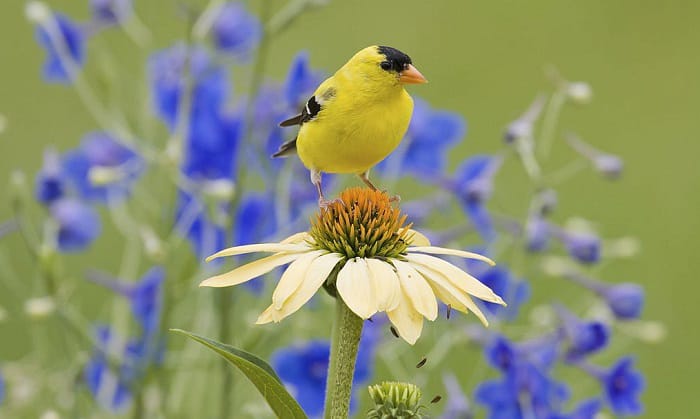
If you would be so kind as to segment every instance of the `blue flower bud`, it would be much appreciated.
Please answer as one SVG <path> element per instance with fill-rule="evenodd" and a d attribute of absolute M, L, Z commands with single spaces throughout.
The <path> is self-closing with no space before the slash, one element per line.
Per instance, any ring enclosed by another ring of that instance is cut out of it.
<path fill-rule="evenodd" d="M 61 167 L 60 157 L 56 151 L 52 149 L 47 149 L 44 154 L 44 160 L 43 167 L 37 175 L 35 183 L 35 196 L 37 200 L 44 205 L 48 205 L 64 196 L 66 186 Z"/>
<path fill-rule="evenodd" d="M 616 179 L 620 177 L 622 173 L 623 169 L 623 162 L 621 158 L 617 156 L 610 154 L 599 154 L 592 159 L 593 164 L 598 171 L 600 173 L 604 176 L 609 179 Z"/>
<path fill-rule="evenodd" d="M 608 326 L 598 321 L 583 321 L 562 306 L 557 306 L 556 311 L 562 322 L 561 330 L 569 343 L 569 347 L 567 353 L 567 359 L 572 360 L 577 359 L 591 354 L 597 352 L 607 346 L 609 339 L 610 332 Z"/>
<path fill-rule="evenodd" d="M 592 290 L 605 300 L 608 306 L 618 319 L 633 319 L 638 318 L 641 314 L 644 302 L 644 290 L 640 285 L 632 283 L 609 284 L 585 276 L 579 273 L 573 272 L 566 272 L 565 277 Z"/>
<path fill-rule="evenodd" d="M 114 24 L 122 22 L 129 17 L 132 12 L 132 5 L 131 0 L 90 0 L 90 7 L 94 21 L 105 24 Z"/>
<path fill-rule="evenodd" d="M 601 257 L 601 240 L 595 235 L 591 233 L 563 231 L 560 237 L 570 256 L 580 262 L 586 264 L 591 264 L 599 262 Z"/>
<path fill-rule="evenodd" d="M 38 22 L 39 25 L 36 34 L 38 42 L 46 51 L 47 57 L 43 67 L 43 76 L 46 81 L 58 83 L 69 83 L 74 75 L 70 73 L 72 69 L 81 69 L 85 59 L 85 35 L 82 29 L 67 17 L 61 14 L 51 14 L 47 20 Z M 59 52 L 66 52 L 60 55 Z"/>
<path fill-rule="evenodd" d="M 604 290 L 602 294 L 613 313 L 620 319 L 637 319 L 641 314 L 644 303 L 644 291 L 642 287 L 636 284 L 630 283 L 623 283 L 621 284 L 613 285 Z"/>
<path fill-rule="evenodd" d="M 222 52 L 233 55 L 240 59 L 246 59 L 257 45 L 262 35 L 262 26 L 256 17 L 248 12 L 242 4 L 237 2 L 230 2 L 221 6 L 211 28 L 211 33 L 215 47 Z"/>
<path fill-rule="evenodd" d="M 100 220 L 96 211 L 91 207 L 77 200 L 65 198 L 52 203 L 49 209 L 51 216 L 56 222 L 58 226 L 57 239 L 58 250 L 64 252 L 74 252 L 83 250 L 89 246 L 100 234 L 101 226 Z"/>
<path fill-rule="evenodd" d="M 530 217 L 525 227 L 526 249 L 532 252 L 541 252 L 547 249 L 549 245 L 549 241 L 551 237 L 551 228 L 548 222 L 538 215 L 535 215 Z"/>

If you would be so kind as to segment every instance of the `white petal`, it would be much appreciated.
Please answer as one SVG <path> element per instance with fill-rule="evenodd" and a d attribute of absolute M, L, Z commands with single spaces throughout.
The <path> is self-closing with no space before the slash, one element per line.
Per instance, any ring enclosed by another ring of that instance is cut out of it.
<path fill-rule="evenodd" d="M 267 309 L 260 314 L 255 324 L 265 324 L 269 323 L 273 321 L 272 313 L 274 310 L 274 306 L 270 305 Z"/>
<path fill-rule="evenodd" d="M 432 269 L 443 274 L 449 280 L 452 285 L 465 292 L 483 300 L 503 305 L 506 303 L 488 287 L 472 276 L 451 263 L 433 256 L 422 254 L 409 254 L 405 257 L 412 263 L 421 265 Z"/>
<path fill-rule="evenodd" d="M 485 256 L 476 253 L 453 249 L 444 248 L 433 246 L 419 246 L 415 247 L 409 247 L 406 252 L 413 253 L 424 253 L 456 256 L 464 258 L 473 259 L 483 261 L 487 263 L 492 266 L 496 264 L 492 260 Z"/>
<path fill-rule="evenodd" d="M 366 261 L 364 258 L 354 258 L 347 261 L 345 265 L 338 274 L 336 288 L 346 305 L 357 315 L 363 319 L 367 319 L 377 312 L 377 307 L 376 300 Z"/>
<path fill-rule="evenodd" d="M 376 298 L 377 311 L 389 311 L 395 309 L 399 303 L 400 299 L 400 289 L 399 280 L 393 266 L 388 263 L 378 259 L 371 258 L 366 260 L 368 268 L 372 281 Z"/>
<path fill-rule="evenodd" d="M 424 316 L 431 321 L 435 320 L 438 314 L 438 305 L 434 294 L 431 288 L 422 275 L 415 270 L 409 263 L 398 261 L 394 261 L 398 274 L 402 291 L 410 301 L 415 309 Z"/>
<path fill-rule="evenodd" d="M 474 302 L 469 295 L 458 289 L 441 273 L 421 265 L 413 265 L 415 269 L 419 271 L 426 279 L 438 298 L 453 308 L 466 313 L 467 309 L 473 312 L 482 322 L 486 327 L 489 323 L 479 308 Z"/>
<path fill-rule="evenodd" d="M 240 284 L 267 273 L 275 268 L 289 263 L 300 257 L 300 253 L 278 253 L 255 261 L 239 267 L 223 274 L 211 277 L 201 282 L 199 286 L 218 287 L 226 287 Z"/>
<path fill-rule="evenodd" d="M 306 275 L 302 283 L 291 296 L 287 299 L 279 310 L 275 310 L 271 313 L 273 321 L 278 322 L 289 315 L 295 312 L 305 304 L 318 290 L 326 280 L 333 269 L 342 258 L 339 254 L 329 253 L 318 257 L 313 261 L 307 270 Z"/>
<path fill-rule="evenodd" d="M 238 255 L 256 252 L 269 252 L 273 253 L 286 252 L 305 252 L 310 250 L 309 245 L 286 243 L 262 243 L 260 244 L 253 244 L 233 247 L 222 250 L 206 258 L 207 262 L 217 258 L 228 256 Z"/>
<path fill-rule="evenodd" d="M 428 238 L 424 234 L 412 229 L 408 230 L 409 235 L 413 235 L 413 237 L 410 242 L 411 247 L 412 246 L 430 246 L 431 244 Z"/>
<path fill-rule="evenodd" d="M 273 293 L 272 298 L 273 304 L 278 311 L 283 304 L 299 287 L 305 279 L 308 270 L 312 262 L 324 253 L 324 251 L 318 250 L 304 254 L 296 260 L 286 269 Z"/>
<path fill-rule="evenodd" d="M 308 240 L 311 240 L 311 237 L 308 232 L 301 232 L 292 235 L 288 237 L 281 241 L 279 242 L 282 244 L 298 244 L 303 243 Z"/>
<path fill-rule="evenodd" d="M 396 327 L 398 334 L 407 342 L 413 346 L 421 334 L 423 325 L 423 315 L 415 310 L 411 304 L 407 296 L 404 294 L 397 308 L 386 313 L 392 324 Z"/>

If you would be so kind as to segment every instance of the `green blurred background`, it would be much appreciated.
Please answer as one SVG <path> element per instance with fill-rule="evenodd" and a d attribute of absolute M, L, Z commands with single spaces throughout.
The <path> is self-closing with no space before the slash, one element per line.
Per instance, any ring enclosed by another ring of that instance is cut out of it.
<path fill-rule="evenodd" d="M 334 1 L 328 6 L 303 15 L 284 35 L 274 42 L 267 68 L 270 76 L 281 78 L 298 49 L 308 49 L 313 65 L 331 72 L 362 46 L 386 43 L 408 52 L 430 83 L 415 91 L 434 106 L 458 111 L 468 119 L 469 134 L 451 160 L 452 166 L 469 153 L 497 150 L 504 126 L 528 105 L 536 93 L 550 87 L 542 68 L 554 64 L 567 79 L 588 81 L 595 91 L 592 105 L 566 109 L 560 127 L 573 129 L 588 141 L 625 158 L 626 172 L 619 182 L 607 183 L 593 173 L 584 174 L 560 190 L 561 214 L 577 214 L 599 222 L 604 236 L 635 235 L 642 241 L 642 256 L 607 267 L 604 279 L 638 281 L 646 287 L 648 299 L 644 317 L 664 321 L 668 330 L 667 339 L 658 345 L 629 348 L 639 354 L 640 367 L 647 374 L 646 417 L 697 417 L 695 378 L 700 375 L 700 365 L 691 358 L 700 348 L 699 320 L 700 309 L 695 297 L 700 288 L 693 279 L 698 263 L 700 223 L 700 170 L 696 156 L 700 151 L 700 30 L 697 25 L 700 3 L 695 1 L 479 1 Z M 7 203 L 9 173 L 21 167 L 31 178 L 41 163 L 41 152 L 48 143 L 62 150 L 75 145 L 84 133 L 96 127 L 70 88 L 41 83 L 40 70 L 43 54 L 34 41 L 32 27 L 25 21 L 21 0 L 0 2 L 0 113 L 7 119 L 6 131 L 0 134 L 0 169 L 2 201 Z M 139 80 L 143 61 L 123 38 L 107 36 L 105 40 L 90 45 L 88 68 L 118 63 L 120 81 Z M 156 36 L 155 44 L 162 48 L 184 33 L 185 24 L 176 12 L 175 2 L 163 0 L 136 0 L 137 10 Z M 29 345 L 17 323 L 0 323 L 0 359 L 14 359 Z M 51 6 L 79 19 L 87 18 L 87 1 L 57 0 Z M 119 263 L 108 256 L 109 245 L 102 245 L 92 252 L 75 258 L 76 263 L 98 256 L 95 263 L 108 269 Z M 9 249 L 21 276 L 32 273 L 18 240 Z M 564 144 L 556 144 L 554 160 L 564 161 L 573 154 Z M 505 174 L 498 182 L 518 181 L 519 171 Z M 21 304 L 0 296 L 0 304 L 10 309 Z M 11 217 L 7 204 L 0 207 L 0 220 Z M 259 2 L 251 2 L 252 11 L 259 10 Z M 111 59 L 101 48 L 112 48 Z M 535 292 L 548 282 L 535 283 Z M 275 9 L 285 2 L 273 1 Z"/>

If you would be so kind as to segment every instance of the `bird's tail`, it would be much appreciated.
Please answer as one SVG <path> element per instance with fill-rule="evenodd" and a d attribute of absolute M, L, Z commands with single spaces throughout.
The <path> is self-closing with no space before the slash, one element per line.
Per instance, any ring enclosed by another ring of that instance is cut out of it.
<path fill-rule="evenodd" d="M 296 154 L 296 136 L 294 139 L 286 142 L 281 145 L 277 152 L 273 153 L 271 157 L 275 158 L 282 157 L 286 157 L 293 154 Z"/>

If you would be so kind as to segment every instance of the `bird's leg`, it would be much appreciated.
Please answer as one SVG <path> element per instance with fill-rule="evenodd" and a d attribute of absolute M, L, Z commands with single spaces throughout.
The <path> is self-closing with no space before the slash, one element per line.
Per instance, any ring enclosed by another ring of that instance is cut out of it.
<path fill-rule="evenodd" d="M 358 175 L 361 179 L 368 187 L 374 191 L 378 191 L 379 189 L 373 184 L 369 178 L 369 170 Z M 401 199 L 399 195 L 395 195 L 391 197 L 390 196 L 390 201 L 393 201 L 400 202 Z M 388 192 L 386 190 L 382 190 L 383 194 L 384 193 Z"/>
<path fill-rule="evenodd" d="M 321 172 L 314 170 L 310 170 L 310 177 L 311 181 L 316 187 L 319 197 L 318 199 L 319 207 L 325 209 L 331 204 L 335 202 L 343 202 L 339 199 L 331 200 L 330 201 L 325 199 L 322 189 L 322 177 Z"/>
<path fill-rule="evenodd" d="M 358 175 L 361 179 L 368 187 L 374 191 L 377 191 L 378 189 L 371 181 L 369 178 L 369 170 L 366 171 Z"/>

